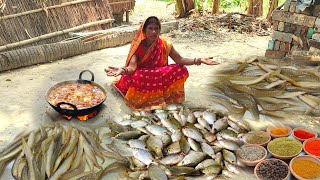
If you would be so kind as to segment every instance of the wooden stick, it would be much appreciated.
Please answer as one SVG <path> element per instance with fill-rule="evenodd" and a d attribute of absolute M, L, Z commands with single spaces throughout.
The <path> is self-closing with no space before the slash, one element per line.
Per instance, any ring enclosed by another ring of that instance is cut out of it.
<path fill-rule="evenodd" d="M 43 35 L 33 38 L 17 42 L 5 45 L 6 46 L 0 46 L 0 52 L 6 50 L 14 48 L 28 44 L 40 41 L 46 39 L 61 35 L 74 31 L 76 31 L 81 30 L 86 28 L 103 24 L 110 23 L 114 21 L 114 19 L 105 19 L 103 20 L 92 22 L 78 26 L 71 28 L 55 32 Z"/>
<path fill-rule="evenodd" d="M 51 6 L 44 8 L 36 9 L 29 11 L 24 12 L 10 15 L 0 17 L 0 20 L 3 20 L 16 17 L 22 16 L 35 13 L 43 11 L 46 9 L 46 10 L 58 8 L 67 6 L 81 3 L 93 1 L 91 0 L 76 0 L 78 1 L 73 1 L 65 3 L 64 3 L 57 5 Z"/>

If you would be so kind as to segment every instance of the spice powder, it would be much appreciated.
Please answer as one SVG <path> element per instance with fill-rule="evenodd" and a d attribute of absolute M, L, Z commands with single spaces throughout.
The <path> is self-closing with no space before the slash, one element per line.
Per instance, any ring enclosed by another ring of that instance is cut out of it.
<path fill-rule="evenodd" d="M 274 154 L 282 156 L 292 156 L 298 154 L 302 149 L 302 144 L 298 141 L 297 140 L 285 137 L 283 138 L 278 138 L 271 141 L 268 145 L 269 151 Z"/>
<path fill-rule="evenodd" d="M 299 160 L 295 160 L 292 164 L 292 168 L 295 173 L 299 176 L 303 178 L 310 179 L 315 179 L 320 178 L 320 165 L 312 161 L 308 160 L 298 159 Z"/>

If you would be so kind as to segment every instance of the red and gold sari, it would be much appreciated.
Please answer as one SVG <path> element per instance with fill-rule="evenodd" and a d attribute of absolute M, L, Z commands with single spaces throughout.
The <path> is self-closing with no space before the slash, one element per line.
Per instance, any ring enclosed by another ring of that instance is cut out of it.
<path fill-rule="evenodd" d="M 188 77 L 188 72 L 187 67 L 176 64 L 168 65 L 168 57 L 172 46 L 171 43 L 159 37 L 147 50 L 140 42 L 146 38 L 142 31 L 143 23 L 142 23 L 131 45 L 130 51 L 127 59 L 126 66 L 128 66 L 131 58 L 134 54 L 138 57 L 138 62 L 136 71 L 130 75 L 122 75 L 119 81 L 114 84 L 116 88 L 124 97 L 126 104 L 131 108 L 137 110 L 150 109 L 161 106 L 162 107 L 170 104 L 181 103 L 185 100 L 184 89 L 184 83 Z"/>

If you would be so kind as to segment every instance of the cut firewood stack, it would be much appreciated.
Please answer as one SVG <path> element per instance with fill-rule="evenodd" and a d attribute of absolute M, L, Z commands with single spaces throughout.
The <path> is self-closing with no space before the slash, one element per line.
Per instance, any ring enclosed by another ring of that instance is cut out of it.
<path fill-rule="evenodd" d="M 280 59 L 287 56 L 294 56 L 294 54 L 302 54 L 296 52 L 313 52 L 310 54 L 316 54 L 320 55 L 320 2 L 316 2 L 305 8 L 301 8 L 301 1 L 293 0 L 287 0 L 282 7 L 277 9 L 273 11 L 272 18 L 273 28 L 274 32 L 271 39 L 268 43 L 268 48 L 265 55 L 266 57 L 271 58 Z M 306 57 L 305 60 L 310 60 L 312 57 Z M 299 55 L 298 60 L 302 59 Z"/>

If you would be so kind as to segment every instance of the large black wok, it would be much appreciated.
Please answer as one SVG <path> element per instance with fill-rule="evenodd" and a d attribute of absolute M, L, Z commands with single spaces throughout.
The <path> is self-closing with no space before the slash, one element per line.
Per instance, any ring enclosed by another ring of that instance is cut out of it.
<path fill-rule="evenodd" d="M 49 104 L 58 112 L 63 115 L 71 116 L 75 117 L 78 116 L 82 116 L 90 114 L 94 112 L 94 111 L 98 111 L 105 100 L 106 98 L 106 92 L 103 87 L 99 85 L 94 82 L 94 75 L 91 71 L 87 70 L 83 70 L 85 71 L 80 72 L 78 80 L 65 81 L 57 84 L 53 86 L 47 91 L 46 95 L 46 99 Z M 66 102 L 60 102 L 55 105 L 50 103 L 48 100 L 49 94 L 56 88 L 66 84 L 76 84 L 74 83 L 86 84 L 90 84 L 97 87 L 102 90 L 105 96 L 105 98 L 97 105 L 92 107 L 86 108 L 77 109 L 76 105 Z M 82 75 L 84 72 L 88 72 L 90 73 L 92 77 L 90 81 L 88 80 L 84 80 L 82 79 Z M 71 109 L 61 108 L 61 104 L 62 105 L 65 104 L 70 106 L 74 109 Z"/>

